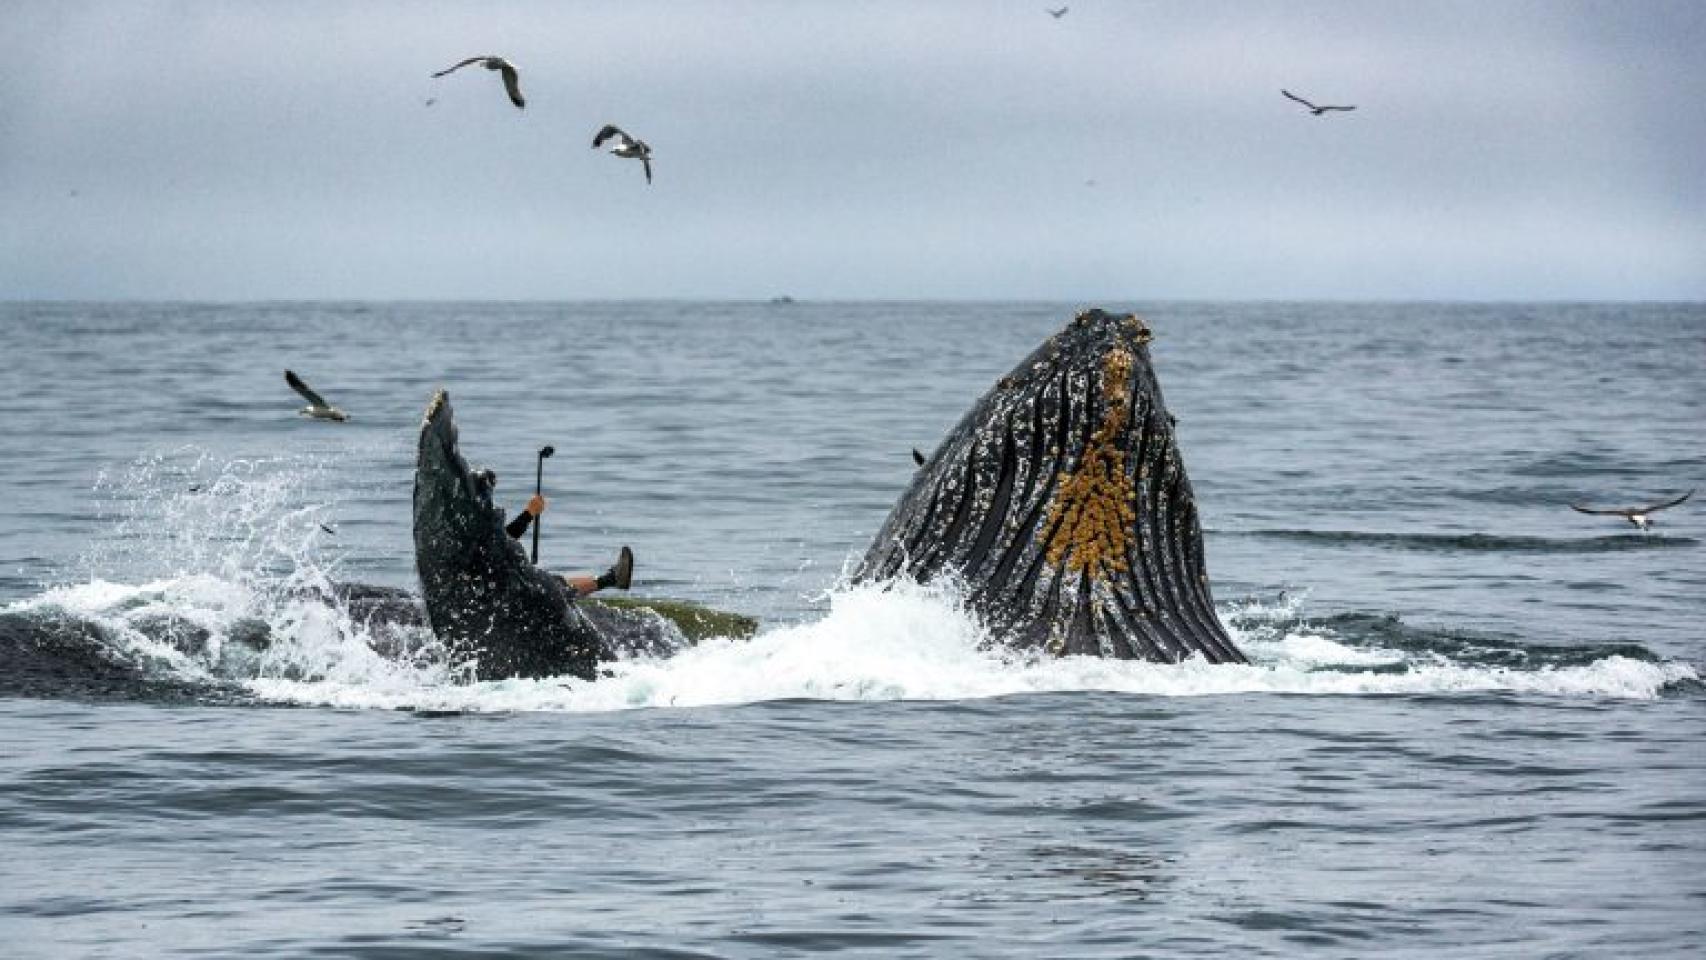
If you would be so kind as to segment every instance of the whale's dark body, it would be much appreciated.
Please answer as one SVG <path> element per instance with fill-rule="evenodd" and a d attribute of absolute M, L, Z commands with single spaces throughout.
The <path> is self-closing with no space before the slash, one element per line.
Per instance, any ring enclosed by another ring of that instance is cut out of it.
<path fill-rule="evenodd" d="M 613 658 L 602 633 L 572 600 L 560 579 L 531 564 L 522 546 L 505 532 L 503 513 L 493 505 L 490 486 L 461 457 L 453 412 L 447 394 L 440 389 L 431 400 L 420 433 L 413 503 L 416 564 L 429 623 L 455 664 L 471 664 L 477 680 L 570 675 L 593 680 L 599 661 Z"/>
<path fill-rule="evenodd" d="M 1011 646 L 1057 654 L 1177 662 L 1195 655 L 1216 663 L 1246 661 L 1216 616 L 1210 592 L 1197 510 L 1148 352 L 1149 330 L 1138 317 L 1093 310 L 1081 314 L 1019 364 L 968 412 L 919 471 L 859 565 L 855 579 L 884 580 L 903 575 L 924 582 L 949 573 L 962 581 L 970 604 L 996 636 Z"/>

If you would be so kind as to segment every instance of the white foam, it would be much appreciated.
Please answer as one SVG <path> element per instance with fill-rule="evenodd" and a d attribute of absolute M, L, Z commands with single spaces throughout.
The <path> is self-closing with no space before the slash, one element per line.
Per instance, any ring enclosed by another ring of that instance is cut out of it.
<path fill-rule="evenodd" d="M 1296 629 L 1272 639 L 1237 638 L 1256 661 L 1249 665 L 1213 665 L 1197 660 L 1175 666 L 1094 658 L 1024 658 L 1000 653 L 948 593 L 907 584 L 887 589 L 859 585 L 834 592 L 827 616 L 815 622 L 771 629 L 748 641 L 711 640 L 665 661 L 645 659 L 615 663 L 597 683 L 568 678 L 447 685 L 438 679 L 413 685 L 394 672 L 382 684 L 354 680 L 306 682 L 261 678 L 248 685 L 260 697 L 335 706 L 477 711 L 606 711 L 632 708 L 728 705 L 794 698 L 837 701 L 960 700 L 1046 692 L 1099 691 L 1163 697 L 1273 693 L 1324 695 L 1502 692 L 1569 697 L 1654 698 L 1666 684 L 1698 678 L 1693 668 L 1681 663 L 1648 663 L 1616 655 L 1582 665 L 1525 669 L 1455 663 L 1441 656 L 1353 648 L 1311 629 Z"/>
<path fill-rule="evenodd" d="M 146 458 L 110 486 L 124 505 L 120 541 L 142 543 L 153 566 L 168 571 L 128 584 L 93 577 L 9 606 L 8 611 L 59 610 L 98 622 L 125 652 L 187 679 L 236 681 L 266 699 L 343 707 L 494 711 L 589 711 L 740 704 L 782 699 L 853 701 L 978 699 L 1030 693 L 1093 691 L 1164 697 L 1270 693 L 1336 695 L 1497 692 L 1565 697 L 1653 699 L 1670 683 L 1700 679 L 1692 665 L 1611 656 L 1583 664 L 1518 668 L 1459 662 L 1440 652 L 1410 652 L 1358 645 L 1300 619 L 1306 596 L 1295 592 L 1273 604 L 1244 603 L 1224 611 L 1252 664 L 1215 666 L 1199 660 L 1173 666 L 1096 658 L 1018 657 L 994 645 L 951 588 L 906 584 L 843 587 L 830 592 L 827 614 L 812 622 L 771 627 L 750 640 L 710 640 L 667 660 L 639 659 L 613 663 L 597 683 L 570 678 L 455 684 L 428 631 L 419 628 L 402 636 L 403 657 L 381 656 L 366 628 L 326 601 L 337 565 L 315 533 L 324 505 L 303 506 L 303 496 L 321 467 L 296 461 L 218 461 L 189 451 L 172 458 Z M 195 626 L 208 635 L 203 649 L 182 650 L 137 628 L 160 614 Z M 231 641 L 255 621 L 265 624 L 272 640 L 263 652 Z M 186 476 L 200 478 L 202 494 L 188 494 Z"/>
<path fill-rule="evenodd" d="M 1165 697 L 1267 693 L 1338 695 L 1498 692 L 1565 697 L 1649 699 L 1671 683 L 1700 679 L 1692 665 L 1675 662 L 1648 662 L 1615 655 L 1583 664 L 1522 668 L 1457 662 L 1440 653 L 1415 653 L 1351 646 L 1318 629 L 1293 623 L 1283 630 L 1265 622 L 1234 634 L 1254 662 L 1248 665 L 1212 665 L 1200 660 L 1171 665 L 1081 657 L 1020 657 L 997 649 L 948 591 L 906 584 L 849 587 L 835 591 L 822 620 L 770 629 L 749 640 L 712 639 L 664 661 L 646 658 L 612 663 L 598 682 L 562 678 L 457 684 L 434 658 L 390 659 L 372 650 L 371 637 L 337 608 L 309 594 L 278 598 L 205 574 L 128 585 L 99 581 L 61 587 L 8 607 L 7 611 L 63 611 L 101 624 L 128 653 L 188 680 L 235 680 L 261 698 L 338 707 L 475 711 L 608 711 L 634 708 L 730 705 L 784 699 L 855 701 L 979 699 L 1029 693 L 1095 691 Z M 162 613 L 196 625 L 211 635 L 206 653 L 190 655 L 146 636 L 136 624 Z M 244 617 L 266 622 L 273 642 L 260 654 L 235 655 L 228 638 Z"/>

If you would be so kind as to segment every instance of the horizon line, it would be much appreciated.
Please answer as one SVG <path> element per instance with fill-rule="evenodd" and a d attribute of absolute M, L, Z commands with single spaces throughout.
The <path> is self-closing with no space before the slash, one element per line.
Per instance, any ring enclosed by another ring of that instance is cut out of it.
<path fill-rule="evenodd" d="M 1170 304 L 1185 304 L 1460 305 L 1502 305 L 1525 304 L 1576 305 L 1706 305 L 1706 299 L 1672 298 L 1491 297 L 1237 297 L 1231 298 L 1110 296 L 1069 298 L 1014 297 L 883 297 L 857 298 L 776 296 L 770 297 L 708 297 L 686 296 L 648 297 L 520 298 L 466 297 L 269 297 L 245 298 L 125 297 L 64 297 L 0 298 L 0 306 L 36 305 L 111 304 L 157 305 L 429 304 L 493 304 L 528 305 L 581 304 L 680 304 L 685 303 L 750 304 L 770 306 L 887 304 L 994 304 L 1054 306 L 1103 302 Z"/>

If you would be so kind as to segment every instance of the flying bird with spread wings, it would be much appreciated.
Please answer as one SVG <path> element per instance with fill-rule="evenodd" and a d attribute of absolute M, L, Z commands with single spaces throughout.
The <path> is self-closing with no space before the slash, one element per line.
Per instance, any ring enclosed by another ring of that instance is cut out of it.
<path fill-rule="evenodd" d="M 617 157 L 640 160 L 643 166 L 647 183 L 652 183 L 651 148 L 644 142 L 632 137 L 613 124 L 606 124 L 597 133 L 592 142 L 592 148 L 597 149 L 609 142 L 608 151 Z"/>
<path fill-rule="evenodd" d="M 1575 511 L 1586 514 L 1620 516 L 1644 532 L 1650 530 L 1652 525 L 1648 515 L 1655 512 L 1679 505 L 1690 498 L 1696 490 L 1692 490 L 1674 499 L 1641 507 L 1604 509 L 1592 508 L 1572 503 L 1570 507 Z"/>
<path fill-rule="evenodd" d="M 1069 11 L 1069 6 L 1064 6 L 1058 9 L 1045 8 L 1045 11 L 1053 18 L 1058 20 L 1065 16 Z"/>
<path fill-rule="evenodd" d="M 1317 105 L 1286 90 L 1282 89 L 1282 94 L 1287 98 L 1305 106 L 1316 116 L 1320 116 L 1329 111 L 1353 111 L 1357 107 L 1353 105 Z"/>
<path fill-rule="evenodd" d="M 525 108 L 525 99 L 521 93 L 517 68 L 504 57 L 487 55 L 471 57 L 445 69 L 432 74 L 432 78 L 439 78 L 467 66 L 475 64 L 483 65 L 488 70 L 501 72 L 504 86 L 510 100 L 519 110 Z"/>
<path fill-rule="evenodd" d="M 301 415 L 316 419 L 342 422 L 350 419 L 345 412 L 331 405 L 292 371 L 285 370 L 285 379 L 288 385 L 308 402 L 307 406 L 297 412 Z"/>

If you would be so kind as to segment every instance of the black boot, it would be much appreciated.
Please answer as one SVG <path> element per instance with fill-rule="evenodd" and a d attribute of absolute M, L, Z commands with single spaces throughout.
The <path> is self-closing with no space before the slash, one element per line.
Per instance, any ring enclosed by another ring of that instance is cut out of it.
<path fill-rule="evenodd" d="M 626 590 L 630 588 L 632 579 L 633 557 L 632 552 L 628 546 L 622 546 L 616 564 L 597 578 L 596 583 L 600 589 L 614 589 Z"/>

